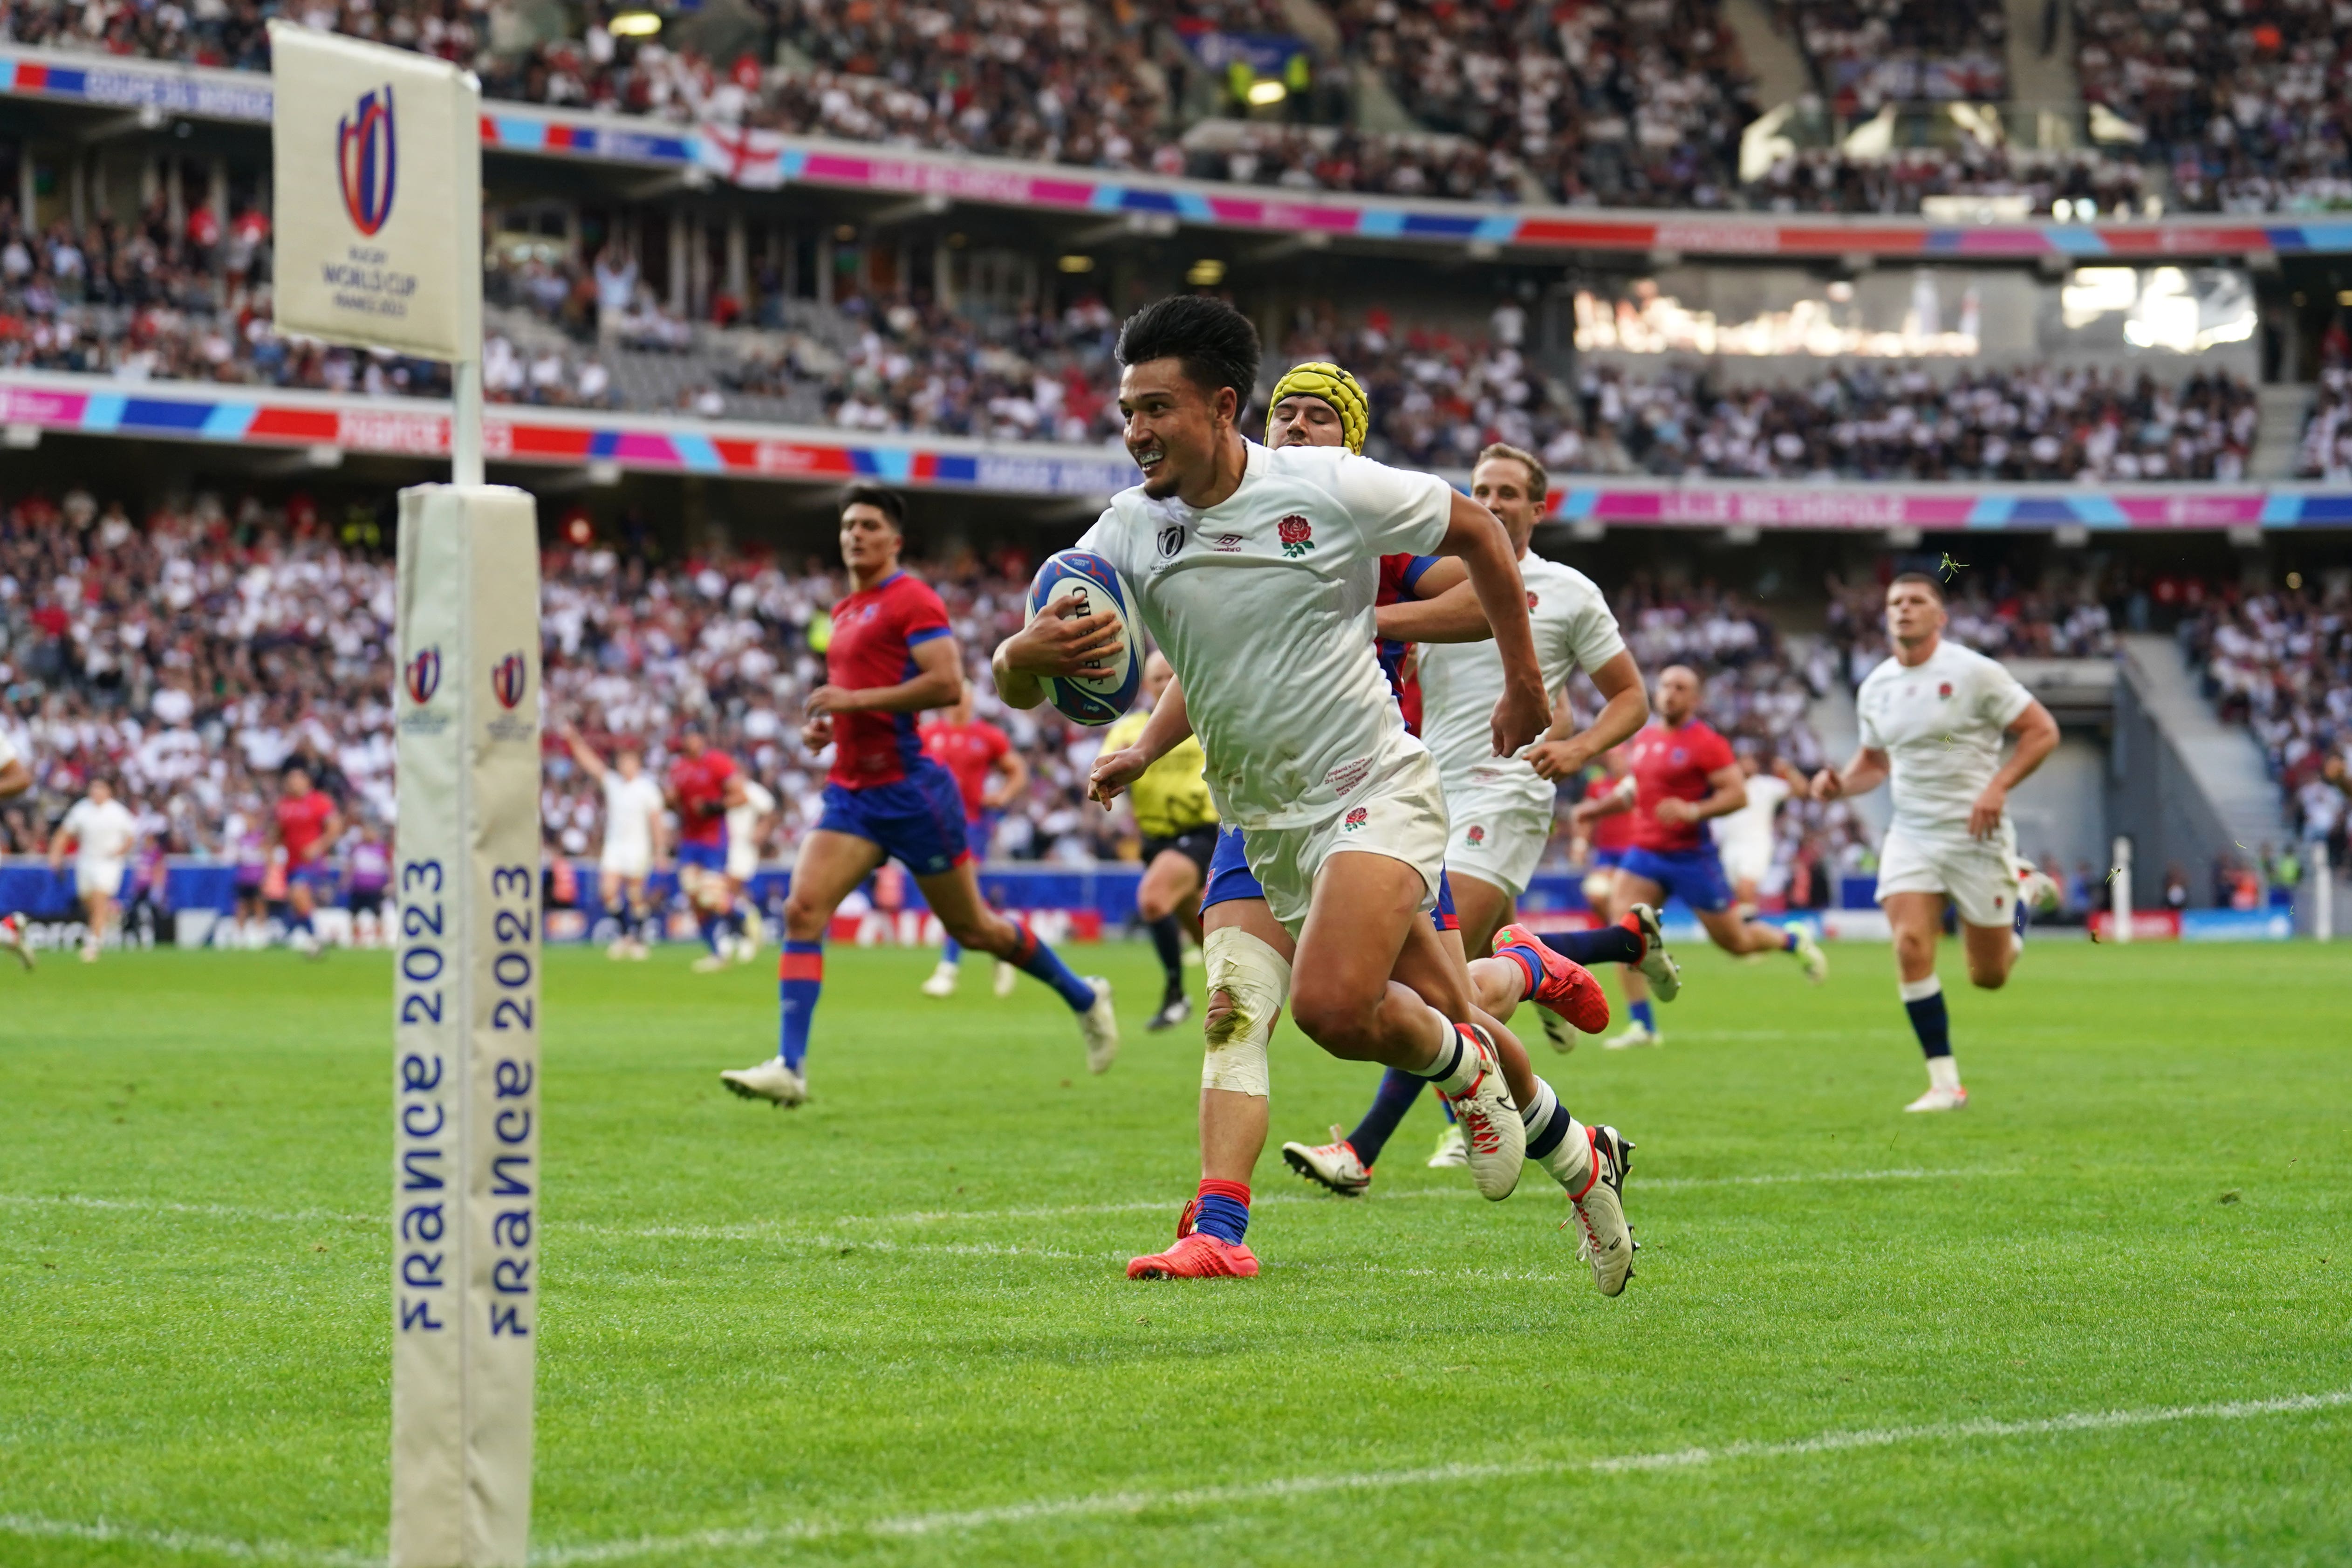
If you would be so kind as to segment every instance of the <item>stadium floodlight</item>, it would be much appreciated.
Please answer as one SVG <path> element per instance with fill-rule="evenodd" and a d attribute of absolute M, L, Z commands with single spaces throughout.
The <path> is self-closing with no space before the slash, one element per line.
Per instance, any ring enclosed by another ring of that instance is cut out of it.
<path fill-rule="evenodd" d="M 1288 95 L 1288 88 L 1279 79 L 1263 79 L 1253 83 L 1247 91 L 1247 102 L 1255 107 L 1269 107 L 1282 102 Z"/>
<path fill-rule="evenodd" d="M 1201 288 L 1214 287 L 1222 283 L 1227 268 L 1223 260 L 1212 258 L 1204 258 L 1195 261 L 1187 270 L 1186 280 L 1189 285 Z"/>
<path fill-rule="evenodd" d="M 625 11 L 614 16 L 606 25 L 606 32 L 617 37 L 648 37 L 657 35 L 662 30 L 663 21 L 658 14 L 649 11 Z"/>
<path fill-rule="evenodd" d="M 540 639 L 536 505 L 527 491 L 483 483 L 479 82 L 445 60 L 272 21 L 277 318 L 283 331 L 450 363 L 455 390 L 447 437 L 455 482 L 401 491 L 396 612 L 398 842 L 393 885 L 400 931 L 394 963 L 391 1568 L 519 1568 L 527 1559 L 530 1493 L 539 1207 Z"/>
<path fill-rule="evenodd" d="M 1096 265 L 1092 256 L 1078 254 L 1065 254 L 1058 258 L 1058 269 L 1065 274 L 1077 275 L 1091 272 Z"/>

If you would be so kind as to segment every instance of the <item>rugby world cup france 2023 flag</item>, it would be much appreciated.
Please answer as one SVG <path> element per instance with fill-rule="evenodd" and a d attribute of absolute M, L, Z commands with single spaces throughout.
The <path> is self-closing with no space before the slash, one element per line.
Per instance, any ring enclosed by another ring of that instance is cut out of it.
<path fill-rule="evenodd" d="M 279 330 L 344 344 L 399 351 L 446 363 L 479 357 L 480 126 L 478 84 L 472 75 L 439 59 L 272 20 L 276 318 Z"/>

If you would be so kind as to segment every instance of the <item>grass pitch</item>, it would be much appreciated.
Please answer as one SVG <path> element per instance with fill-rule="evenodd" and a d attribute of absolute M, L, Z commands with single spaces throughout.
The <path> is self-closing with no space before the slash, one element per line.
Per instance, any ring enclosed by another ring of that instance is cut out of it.
<path fill-rule="evenodd" d="M 1038 985 L 997 1002 L 978 960 L 954 1002 L 918 996 L 929 954 L 835 950 L 816 1027 L 814 1104 L 776 1113 L 722 1094 L 716 1070 L 757 1059 L 772 1037 L 772 972 L 690 976 L 683 949 L 628 966 L 578 950 L 550 952 L 536 1553 L 548 1563 L 2339 1563 L 2352 1559 L 2352 1102 L 2346 957 L 2314 948 L 2042 944 L 2001 994 L 1969 992 L 1948 943 L 1944 965 L 1973 1108 L 1952 1118 L 1899 1114 L 1922 1080 L 1883 950 L 1845 946 L 1819 992 L 1780 961 L 1745 965 L 1696 951 L 1663 1050 L 1554 1058 L 1525 1031 L 1570 1107 L 1640 1142 L 1627 1206 L 1645 1247 L 1628 1295 L 1599 1300 L 1540 1170 L 1502 1205 L 1423 1165 L 1438 1118 L 1416 1109 L 1363 1202 L 1318 1198 L 1271 1158 L 1259 1171 L 1255 1282 L 1129 1284 L 1123 1260 L 1163 1244 L 1193 1178 L 1197 1035 L 1144 1035 L 1153 967 L 1139 945 L 1072 953 L 1119 982 L 1127 1053 L 1107 1079 L 1088 1079 L 1072 1023 Z M 387 1500 L 389 984 L 384 957 L 162 952 L 0 974 L 0 1047 L 14 1117 L 0 1163 L 0 1563 L 16 1565 L 380 1561 Z M 1325 1059 L 1286 1026 L 1276 1047 L 1276 1140 L 1355 1119 L 1375 1075 Z"/>

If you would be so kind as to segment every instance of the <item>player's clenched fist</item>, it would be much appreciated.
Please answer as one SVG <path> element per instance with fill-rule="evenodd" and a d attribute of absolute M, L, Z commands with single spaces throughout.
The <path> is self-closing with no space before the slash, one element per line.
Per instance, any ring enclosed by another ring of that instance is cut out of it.
<path fill-rule="evenodd" d="M 1833 802 L 1843 795 L 1843 782 L 1838 771 L 1832 768 L 1823 768 L 1815 774 L 1811 784 L 1811 794 L 1813 800 L 1823 803 Z"/>
<path fill-rule="evenodd" d="M 1532 742 L 1547 730 L 1551 721 L 1550 704 L 1539 683 L 1512 682 L 1496 705 L 1492 720 L 1494 755 L 1512 757 Z"/>
<path fill-rule="evenodd" d="M 1078 615 L 1084 600 L 1076 595 L 1066 595 L 1052 601 L 1002 647 L 998 653 L 1009 670 L 1026 676 L 1108 679 L 1115 673 L 1108 663 L 1123 646 L 1115 614 Z"/>

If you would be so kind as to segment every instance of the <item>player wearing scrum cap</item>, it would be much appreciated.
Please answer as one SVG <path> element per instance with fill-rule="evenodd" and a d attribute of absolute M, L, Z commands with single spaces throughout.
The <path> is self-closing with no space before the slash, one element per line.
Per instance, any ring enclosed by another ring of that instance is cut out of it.
<path fill-rule="evenodd" d="M 1532 679 L 1522 587 L 1492 518 L 1437 481 L 1382 468 L 1344 450 L 1351 411 L 1361 439 L 1362 394 L 1336 366 L 1310 366 L 1332 397 L 1308 416 L 1341 439 L 1253 446 L 1235 426 L 1255 373 L 1256 334 L 1229 306 L 1186 297 L 1140 311 L 1122 332 L 1122 405 L 1145 486 L 1123 495 L 1080 547 L 1108 553 L 1129 576 L 1144 619 L 1178 672 L 1139 746 L 1097 761 L 1094 786 L 1108 798 L 1197 724 L 1223 817 L 1239 830 L 1250 896 L 1271 931 L 1210 921 L 1211 1010 L 1202 1109 L 1202 1182 L 1172 1248 L 1129 1264 L 1131 1278 L 1255 1273 L 1245 1245 L 1249 1176 L 1266 1133 L 1265 1041 L 1286 995 L 1307 1034 L 1341 1058 L 1379 1060 L 1441 1088 L 1468 1126 L 1474 1173 L 1492 1197 L 1508 1194 L 1533 1133 L 1565 1128 L 1552 1142 L 1578 1160 L 1609 1258 L 1594 1264 L 1620 1289 L 1633 1247 L 1616 1203 L 1616 1153 L 1551 1103 L 1530 1127 L 1504 1087 L 1495 1037 L 1477 1022 L 1428 915 L 1442 887 L 1443 798 L 1426 752 L 1406 731 L 1371 643 L 1381 554 L 1458 553 L 1516 676 L 1489 721 L 1496 743 L 1515 749 L 1539 730 L 1546 708 Z M 1063 671 L 1046 648 L 1054 632 L 1035 624 L 999 652 L 999 682 Z M 1315 722 L 1302 734 L 1295 695 L 1316 693 Z M 1428 1002 L 1447 994 L 1455 1023 Z M 1297 407 L 1275 422 L 1286 436 Z"/>
<path fill-rule="evenodd" d="M 1892 781 L 1894 813 L 1881 852 L 1876 895 L 1892 928 L 1902 999 L 1926 1060 L 1930 1088 L 1905 1109 L 1916 1112 L 1956 1110 L 1969 1104 L 1951 1050 L 1948 1013 L 1934 963 L 1947 901 L 1957 906 L 1970 982 L 1987 990 L 2002 987 L 2021 948 L 2020 891 L 2032 870 L 2017 861 L 2006 798 L 2055 749 L 2060 733 L 2053 717 L 1999 662 L 1943 638 L 1947 619 L 1942 587 L 1928 574 L 1906 572 L 1892 579 L 1885 598 L 1885 624 L 1894 652 L 1864 679 L 1857 697 L 1860 746 L 1845 767 L 1823 769 L 1812 780 L 1812 795 L 1824 802 L 1862 794 Z M 2000 761 L 2004 733 L 2017 741 L 2007 763 Z"/>

